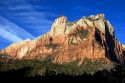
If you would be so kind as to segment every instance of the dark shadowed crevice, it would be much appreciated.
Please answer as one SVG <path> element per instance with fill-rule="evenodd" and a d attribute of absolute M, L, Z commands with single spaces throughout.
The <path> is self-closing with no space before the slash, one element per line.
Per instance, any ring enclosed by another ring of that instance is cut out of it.
<path fill-rule="evenodd" d="M 106 44 L 107 48 L 106 46 L 108 54 L 108 56 L 107 57 L 111 60 L 119 63 L 119 61 L 116 56 L 115 51 L 115 41 L 113 40 L 113 36 L 110 34 L 109 29 L 105 21 L 105 32 L 106 42 L 107 46 Z"/>
<path fill-rule="evenodd" d="M 123 50 L 123 62 L 125 67 L 125 61 L 124 63 L 125 57 L 125 50 Z"/>
<path fill-rule="evenodd" d="M 52 43 L 53 40 L 51 36 L 49 39 L 50 44 L 51 43 Z"/>
<path fill-rule="evenodd" d="M 123 55 L 125 56 L 125 51 L 123 51 Z"/>
<path fill-rule="evenodd" d="M 98 29 L 96 29 L 95 34 L 95 38 L 98 43 L 102 46 L 103 46 L 101 37 Z"/>

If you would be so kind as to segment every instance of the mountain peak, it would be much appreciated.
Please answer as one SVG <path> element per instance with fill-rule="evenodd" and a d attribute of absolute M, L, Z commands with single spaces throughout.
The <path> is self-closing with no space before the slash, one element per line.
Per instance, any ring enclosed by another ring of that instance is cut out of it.
<path fill-rule="evenodd" d="M 59 35 L 63 35 L 67 34 L 76 27 L 81 26 L 85 28 L 89 27 L 87 26 L 92 27 L 96 27 L 101 31 L 104 33 L 105 33 L 105 21 L 106 23 L 109 27 L 111 30 L 110 31 L 113 35 L 113 29 L 109 22 L 106 20 L 105 19 L 105 15 L 103 14 L 96 14 L 98 15 L 93 16 L 95 15 L 92 15 L 88 17 L 84 17 L 76 21 L 72 22 L 68 22 L 67 17 L 63 16 L 60 17 L 56 19 L 52 25 L 51 31 L 50 32 L 52 36 L 57 35 L 55 36 Z"/>
<path fill-rule="evenodd" d="M 53 26 L 55 26 L 59 24 L 62 25 L 62 24 L 67 22 L 67 17 L 65 16 L 61 16 L 56 19 L 55 20 L 53 24 Z"/>
<path fill-rule="evenodd" d="M 64 34 L 65 26 L 66 26 L 67 18 L 64 16 L 60 16 L 62 17 L 57 18 L 52 25 L 51 31 L 51 35 L 59 35 Z"/>
<path fill-rule="evenodd" d="M 79 61 L 79 65 L 83 63 L 85 58 L 92 60 L 104 59 L 107 62 L 111 60 L 112 61 L 114 61 L 118 63 L 123 63 L 124 61 L 124 53 L 122 45 L 116 40 L 114 34 L 114 30 L 110 22 L 105 19 L 105 15 L 103 14 L 98 14 L 94 16 L 92 16 L 81 18 L 82 19 L 72 22 L 68 22 L 66 17 L 64 16 L 62 16 L 56 19 L 52 25 L 51 31 L 47 33 L 42 36 L 31 41 L 29 41 L 27 42 L 14 47 L 15 46 L 10 46 L 2 50 L 1 54 L 7 54 L 13 56 L 18 59 L 44 59 L 47 57 L 52 57 L 54 63 L 61 63 L 59 64 L 75 61 Z"/>
<path fill-rule="evenodd" d="M 95 15 L 93 15 L 89 17 L 95 19 L 102 18 L 104 19 L 105 17 L 105 15 L 101 13 L 99 14 L 98 14 L 94 16 Z"/>

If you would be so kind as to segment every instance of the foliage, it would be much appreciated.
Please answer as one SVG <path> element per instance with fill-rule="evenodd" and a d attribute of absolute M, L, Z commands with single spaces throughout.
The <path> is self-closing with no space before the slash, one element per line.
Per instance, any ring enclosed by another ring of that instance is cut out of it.
<path fill-rule="evenodd" d="M 72 25 L 78 22 L 76 21 L 72 22 L 67 22 L 68 27 L 69 26 L 73 26 Z"/>
<path fill-rule="evenodd" d="M 39 76 L 52 75 L 56 75 L 61 74 L 75 76 L 83 75 L 85 73 L 89 74 L 93 74 L 99 70 L 107 69 L 103 66 L 105 66 L 104 62 L 102 60 L 98 61 L 93 61 L 86 59 L 85 59 L 83 64 L 79 66 L 77 65 L 78 63 L 78 61 L 70 62 L 72 63 L 58 64 L 52 63 L 50 59 L 45 59 L 44 61 L 34 60 L 15 60 L 10 63 L 6 63 L 1 65 L 0 70 L 1 71 L 19 70 L 23 68 L 29 67 L 31 69 L 25 73 L 27 74 L 25 75 L 30 76 Z M 113 65 L 110 65 L 111 66 L 106 68 L 110 69 L 111 67 Z"/>
<path fill-rule="evenodd" d="M 7 54 L 0 54 L 0 58 L 9 59 L 13 59 L 13 57 Z"/>
<path fill-rule="evenodd" d="M 50 48 L 55 49 L 57 46 L 57 44 L 51 43 L 47 44 L 46 47 L 50 49 Z"/>
<path fill-rule="evenodd" d="M 81 39 L 86 38 L 88 33 L 88 30 L 85 29 L 79 30 L 79 28 L 76 32 L 71 34 L 71 35 L 76 36 L 80 36 Z"/>
<path fill-rule="evenodd" d="M 76 35 L 77 33 L 80 37 L 81 38 L 86 38 L 87 33 L 88 35 L 88 30 L 84 30 L 86 29 L 82 30 L 77 30 Z"/>

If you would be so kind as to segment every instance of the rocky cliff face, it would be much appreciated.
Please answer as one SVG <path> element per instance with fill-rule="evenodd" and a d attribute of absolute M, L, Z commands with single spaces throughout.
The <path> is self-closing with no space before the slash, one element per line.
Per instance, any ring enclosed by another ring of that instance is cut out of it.
<path fill-rule="evenodd" d="M 125 45 L 122 45 L 123 49 L 123 53 L 125 57 Z"/>
<path fill-rule="evenodd" d="M 67 18 L 64 16 L 62 16 L 56 19 L 52 26 L 51 30 L 47 33 L 31 41 L 32 40 L 25 40 L 24 42 L 18 43 L 13 44 L 9 46 L 1 51 L 1 54 L 7 54 L 14 57 L 16 59 L 45 59 L 46 57 L 50 57 L 52 58 L 54 63 L 60 63 L 60 64 L 64 63 L 78 60 L 80 65 L 81 64 L 84 63 L 84 59 L 87 58 L 92 60 L 103 59 L 107 62 L 110 60 L 120 63 L 123 63 L 124 61 L 123 50 L 122 46 L 116 39 L 114 35 L 114 30 L 112 26 L 109 21 L 105 19 L 104 14 L 99 14 L 95 16 L 85 17 L 80 19 L 80 20 L 73 22 L 68 22 Z"/>
<path fill-rule="evenodd" d="M 123 46 L 124 49 L 125 47 L 125 45 L 121 45 Z"/>

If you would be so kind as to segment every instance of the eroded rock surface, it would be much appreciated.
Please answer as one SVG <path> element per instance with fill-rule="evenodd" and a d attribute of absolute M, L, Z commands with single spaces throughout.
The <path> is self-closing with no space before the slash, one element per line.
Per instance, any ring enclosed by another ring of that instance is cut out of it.
<path fill-rule="evenodd" d="M 123 63 L 124 62 L 123 49 L 122 45 L 117 41 L 114 35 L 114 30 L 112 26 L 108 20 L 106 20 L 104 14 L 98 14 L 98 15 L 87 17 L 81 18 L 80 20 L 72 22 L 68 22 L 67 18 L 64 16 L 62 16 L 56 19 L 52 26 L 51 31 L 33 40 L 27 40 L 23 42 L 19 43 L 15 43 L 9 46 L 1 51 L 2 54 L 7 54 L 14 57 L 16 59 L 43 59 L 49 56 L 53 58 L 53 62 L 56 63 L 60 63 L 60 64 L 64 63 L 78 60 L 80 65 L 81 64 L 85 62 L 83 60 L 86 58 L 93 60 L 101 59 L 105 59 L 106 61 L 111 60 L 119 63 Z"/>

